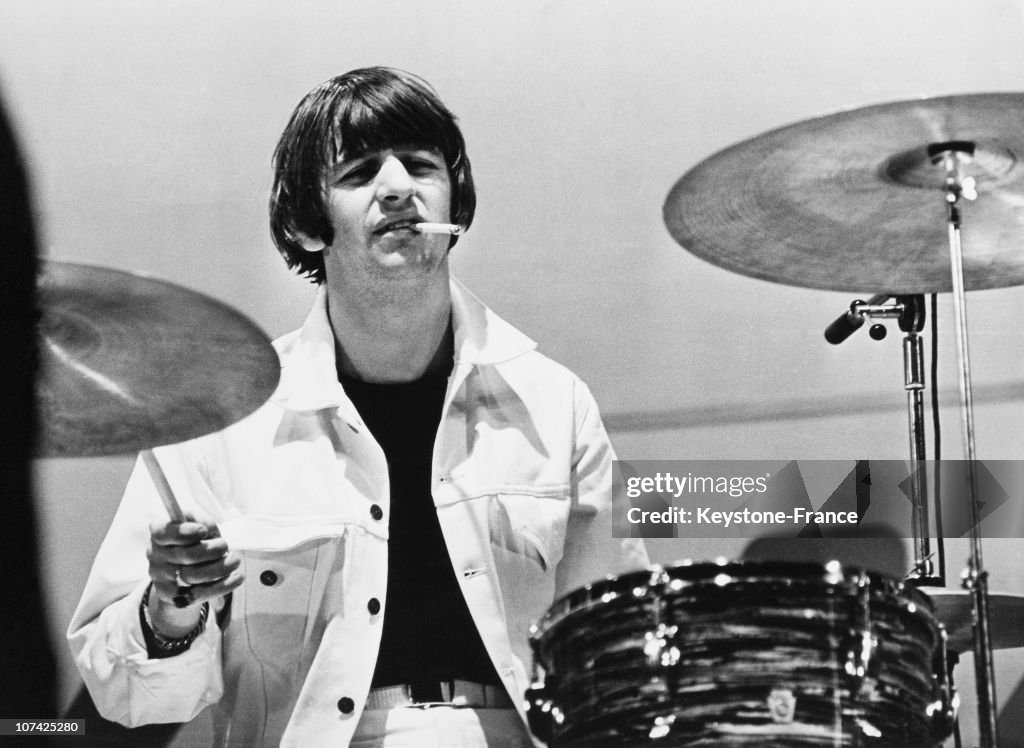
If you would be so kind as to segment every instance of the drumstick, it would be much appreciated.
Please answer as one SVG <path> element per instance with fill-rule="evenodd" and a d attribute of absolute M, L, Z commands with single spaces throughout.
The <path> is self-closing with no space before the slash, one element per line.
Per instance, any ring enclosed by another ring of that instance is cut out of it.
<path fill-rule="evenodd" d="M 143 461 L 146 466 L 168 514 L 173 522 L 182 523 L 188 521 L 177 500 L 163 470 L 152 449 L 143 449 L 140 454 Z M 179 568 L 174 577 L 177 583 L 176 593 L 172 599 L 173 604 L 180 609 L 186 608 L 193 603 L 194 599 L 190 586 L 181 582 Z"/>
<path fill-rule="evenodd" d="M 176 498 L 163 470 L 152 449 L 143 449 L 140 454 L 143 462 L 148 470 L 150 475 L 171 520 L 177 523 L 183 523 L 187 520 Z"/>

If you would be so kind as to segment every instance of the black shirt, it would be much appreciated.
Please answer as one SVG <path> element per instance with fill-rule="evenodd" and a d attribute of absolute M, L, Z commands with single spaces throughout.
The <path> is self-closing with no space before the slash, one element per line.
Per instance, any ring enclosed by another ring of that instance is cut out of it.
<path fill-rule="evenodd" d="M 381 647 L 372 683 L 373 687 L 443 681 L 457 678 L 496 685 L 500 682 L 467 607 L 447 550 L 430 490 L 433 445 L 441 418 L 447 374 L 428 374 L 416 381 L 392 384 L 375 384 L 340 376 L 343 387 L 386 456 L 391 489 L 391 509 L 389 528 L 387 594 Z"/>

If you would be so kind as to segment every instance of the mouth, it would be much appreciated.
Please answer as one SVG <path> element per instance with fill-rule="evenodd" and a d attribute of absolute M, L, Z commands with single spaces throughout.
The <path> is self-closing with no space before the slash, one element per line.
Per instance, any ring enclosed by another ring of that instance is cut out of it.
<path fill-rule="evenodd" d="M 399 220 L 387 221 L 378 228 L 374 230 L 374 234 L 384 234 L 393 232 L 404 231 L 411 233 L 418 233 L 415 229 L 416 224 L 420 223 L 423 219 L 416 217 L 412 217 Z"/>

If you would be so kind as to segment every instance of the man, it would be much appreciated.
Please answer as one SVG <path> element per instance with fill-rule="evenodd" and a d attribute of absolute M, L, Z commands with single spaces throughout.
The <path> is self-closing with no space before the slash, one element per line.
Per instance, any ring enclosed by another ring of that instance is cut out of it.
<path fill-rule="evenodd" d="M 180 503 L 197 521 L 169 523 L 146 470 L 136 467 L 68 632 L 76 661 L 101 713 L 126 725 L 188 720 L 212 703 L 218 743 L 318 745 L 530 745 L 521 704 L 528 681 L 528 628 L 559 595 L 598 577 L 646 564 L 641 544 L 612 538 L 611 448 L 587 387 L 568 371 L 535 352 L 535 344 L 496 316 L 449 276 L 448 250 L 473 219 L 475 196 L 469 160 L 455 119 L 424 81 L 401 71 L 377 68 L 353 71 L 314 88 L 298 105 L 276 149 L 271 231 L 286 260 L 320 284 L 316 304 L 302 328 L 276 342 L 283 373 L 276 395 L 255 414 L 219 433 L 157 452 Z"/>

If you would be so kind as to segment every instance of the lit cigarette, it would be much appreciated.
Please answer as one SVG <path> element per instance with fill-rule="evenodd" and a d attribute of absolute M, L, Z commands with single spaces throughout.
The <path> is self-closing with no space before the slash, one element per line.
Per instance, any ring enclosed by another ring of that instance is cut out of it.
<path fill-rule="evenodd" d="M 422 233 L 460 235 L 463 231 L 463 227 L 455 224 L 422 222 L 414 225 L 415 229 Z"/>

